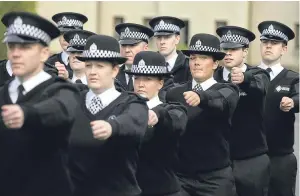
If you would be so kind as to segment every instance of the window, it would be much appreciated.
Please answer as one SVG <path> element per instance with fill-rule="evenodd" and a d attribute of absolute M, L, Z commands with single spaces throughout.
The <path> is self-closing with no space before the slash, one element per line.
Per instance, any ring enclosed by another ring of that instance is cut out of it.
<path fill-rule="evenodd" d="M 299 40 L 300 42 L 299 37 L 299 23 L 295 25 L 295 49 L 298 49 L 299 51 Z"/>
<path fill-rule="evenodd" d="M 143 25 L 148 27 L 151 28 L 150 24 L 149 26 L 149 21 L 153 18 L 148 17 L 144 17 L 143 21 Z"/>
<path fill-rule="evenodd" d="M 227 26 L 228 22 L 224 20 L 216 20 L 215 23 L 216 29 L 223 26 Z"/>
<path fill-rule="evenodd" d="M 113 23 L 114 21 L 113 26 L 114 24 L 113 29 L 115 28 L 115 26 L 119 24 L 124 23 L 124 18 L 119 16 L 115 16 L 114 19 Z M 119 37 L 119 36 L 117 32 L 115 32 L 115 29 L 114 31 L 114 36 L 117 40 Z"/>
<path fill-rule="evenodd" d="M 150 38 L 148 45 L 150 50 L 156 50 L 155 41 L 154 42 L 154 37 Z M 152 29 L 150 25 L 149 26 L 149 21 L 153 18 L 151 17 L 144 17 L 143 20 L 143 25 L 151 29 Z"/>
<path fill-rule="evenodd" d="M 189 21 L 187 20 L 183 20 L 185 24 L 185 27 L 181 29 L 180 35 L 181 39 L 180 44 L 183 45 L 188 46 L 189 38 Z"/>

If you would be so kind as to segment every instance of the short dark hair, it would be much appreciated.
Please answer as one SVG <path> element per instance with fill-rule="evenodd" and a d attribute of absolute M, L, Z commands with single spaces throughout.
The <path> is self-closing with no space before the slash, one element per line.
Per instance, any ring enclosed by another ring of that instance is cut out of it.
<path fill-rule="evenodd" d="M 158 80 L 164 80 L 164 77 L 162 76 L 157 76 Z"/>
<path fill-rule="evenodd" d="M 135 76 L 144 76 L 148 77 L 146 76 L 150 77 L 154 77 L 158 79 L 159 80 L 164 80 L 165 77 L 164 76 L 156 75 L 137 75 L 139 74 L 136 75 L 132 74 Z"/>
<path fill-rule="evenodd" d="M 283 46 L 287 46 L 288 43 L 285 41 L 283 41 L 282 44 Z"/>

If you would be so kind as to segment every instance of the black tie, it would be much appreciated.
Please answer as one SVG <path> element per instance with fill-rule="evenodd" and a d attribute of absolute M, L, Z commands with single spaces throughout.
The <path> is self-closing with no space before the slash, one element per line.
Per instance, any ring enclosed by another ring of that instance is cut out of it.
<path fill-rule="evenodd" d="M 271 74 L 272 70 L 271 68 L 267 68 L 266 70 L 269 74 L 270 72 Z"/>
<path fill-rule="evenodd" d="M 78 78 L 75 82 L 75 83 L 79 83 L 82 84 L 82 81 L 79 79 Z"/>
<path fill-rule="evenodd" d="M 133 91 L 134 90 L 133 83 L 132 75 L 127 75 L 129 76 L 128 87 L 128 91 Z"/>
<path fill-rule="evenodd" d="M 229 73 L 228 76 L 228 81 L 231 82 L 231 73 Z"/>
<path fill-rule="evenodd" d="M 170 72 L 172 71 L 169 69 L 170 66 L 168 62 L 166 62 L 167 71 Z"/>
<path fill-rule="evenodd" d="M 18 86 L 18 95 L 17 102 L 18 102 L 24 98 L 25 97 L 23 93 L 24 89 L 25 90 L 22 84 Z"/>

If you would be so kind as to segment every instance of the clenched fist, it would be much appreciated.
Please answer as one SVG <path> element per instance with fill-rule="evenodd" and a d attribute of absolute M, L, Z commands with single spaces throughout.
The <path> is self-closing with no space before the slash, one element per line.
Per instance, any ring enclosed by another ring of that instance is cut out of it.
<path fill-rule="evenodd" d="M 289 112 L 294 106 L 294 102 L 293 99 L 292 99 L 288 97 L 283 97 L 280 103 L 280 109 L 285 112 Z"/>
<path fill-rule="evenodd" d="M 111 125 L 107 122 L 102 120 L 96 120 L 98 121 L 93 121 L 90 123 L 92 130 L 94 138 L 100 140 L 105 140 L 109 138 L 112 134 L 112 129 Z"/>
<path fill-rule="evenodd" d="M 158 123 L 158 118 L 156 114 L 153 110 L 149 110 L 149 113 L 148 126 L 152 127 Z"/>
<path fill-rule="evenodd" d="M 22 109 L 19 105 L 15 104 L 11 104 L 13 105 L 6 105 L 2 106 L 2 114 L 1 112 L 2 118 L 4 123 L 7 128 L 16 129 L 20 128 L 23 126 L 24 122 L 24 113 Z"/>
<path fill-rule="evenodd" d="M 69 74 L 64 64 L 59 63 L 61 62 L 56 62 L 55 65 L 56 69 L 57 67 L 58 72 L 58 76 L 64 78 L 64 79 L 68 79 L 69 75 Z"/>
<path fill-rule="evenodd" d="M 241 84 L 244 80 L 244 75 L 242 69 L 238 67 L 233 67 L 231 70 L 231 79 L 232 83 L 237 84 Z"/>
<path fill-rule="evenodd" d="M 198 106 L 200 103 L 200 98 L 199 96 L 196 92 L 192 91 L 186 91 L 188 92 L 184 92 L 183 95 L 185 99 L 187 104 L 193 107 Z"/>

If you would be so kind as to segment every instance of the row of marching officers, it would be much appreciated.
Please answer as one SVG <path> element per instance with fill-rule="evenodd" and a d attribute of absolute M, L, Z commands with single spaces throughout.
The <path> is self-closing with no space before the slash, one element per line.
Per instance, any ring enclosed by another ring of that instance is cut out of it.
<path fill-rule="evenodd" d="M 104 35 L 99 35 L 83 30 L 68 31 L 63 36 L 69 44 L 66 50 L 69 54 L 71 69 L 72 77 L 68 80 L 53 76 L 46 72 L 44 63 L 49 55 L 49 43 L 60 35 L 59 29 L 44 18 L 30 13 L 20 12 L 11 12 L 3 16 L 2 21 L 7 28 L 4 41 L 7 45 L 8 55 L 14 77 L 8 80 L 0 90 L 1 119 L 0 124 L 0 195 L 7 196 L 139 196 L 240 196 L 293 195 L 295 179 L 291 178 L 295 173 L 296 160 L 292 153 L 294 113 L 298 112 L 299 98 L 299 75 L 280 67 L 280 58 L 285 52 L 287 42 L 294 37 L 294 33 L 286 26 L 273 21 L 260 24 L 263 63 L 260 68 L 248 66 L 244 61 L 250 42 L 255 39 L 254 33 L 239 27 L 221 27 L 216 30 L 221 39 L 209 34 L 197 34 L 192 37 L 188 50 L 182 50 L 183 54 L 189 57 L 191 80 L 174 86 L 160 94 L 165 82 L 170 80 L 171 73 L 164 56 L 157 52 L 141 51 L 128 58 L 121 55 L 119 42 L 114 38 Z M 147 42 L 151 33 L 135 32 L 146 27 L 129 24 L 122 24 L 115 28 L 120 32 L 120 47 L 135 47 L 137 39 Z M 154 34 L 162 39 L 171 35 L 182 27 L 181 23 L 167 24 L 170 17 L 153 20 Z M 130 69 L 123 69 L 125 76 L 132 80 L 133 89 L 116 89 L 116 85 L 123 86 L 116 78 L 120 77 L 118 65 L 131 61 Z M 77 84 L 73 76 L 77 77 L 83 69 L 86 76 L 86 84 Z M 219 67 L 217 63 L 224 58 L 224 67 Z M 267 130 L 267 142 L 265 135 Z"/>

